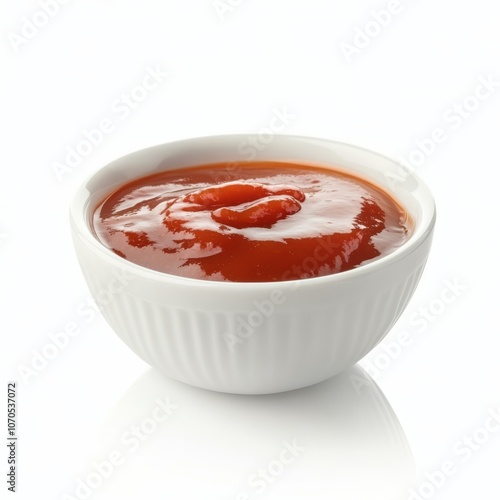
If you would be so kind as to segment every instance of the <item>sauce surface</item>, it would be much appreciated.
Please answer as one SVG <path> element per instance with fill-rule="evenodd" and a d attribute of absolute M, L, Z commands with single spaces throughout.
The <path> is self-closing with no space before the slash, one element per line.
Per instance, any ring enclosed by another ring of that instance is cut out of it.
<path fill-rule="evenodd" d="M 203 280 L 244 282 L 270 282 L 309 278 L 336 273 L 357 267 L 363 263 L 392 252 L 410 237 L 413 224 L 408 214 L 389 194 L 365 180 L 339 170 L 300 164 L 275 162 L 249 162 L 228 168 L 227 164 L 215 164 L 161 172 L 131 181 L 109 195 L 94 212 L 94 231 L 101 242 L 120 256 L 142 266 L 170 274 Z"/>

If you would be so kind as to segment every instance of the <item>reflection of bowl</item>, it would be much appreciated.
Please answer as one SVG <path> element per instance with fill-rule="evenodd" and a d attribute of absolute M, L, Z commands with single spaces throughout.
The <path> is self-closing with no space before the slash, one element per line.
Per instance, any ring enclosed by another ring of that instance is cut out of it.
<path fill-rule="evenodd" d="M 167 378 L 155 370 L 148 370 L 129 388 L 109 414 L 96 438 L 96 452 L 87 461 L 98 460 L 106 453 L 116 449 L 124 458 L 124 465 L 110 484 L 106 497 L 126 500 L 136 498 L 144 484 L 136 478 L 148 477 L 150 490 L 175 491 L 178 499 L 269 499 L 276 500 L 293 498 L 386 500 L 406 498 L 407 488 L 415 479 L 414 460 L 403 429 L 390 404 L 375 382 L 358 365 L 347 369 L 335 377 L 309 388 L 279 394 L 248 397 L 216 393 L 185 386 Z M 296 457 L 287 455 L 283 464 L 279 464 L 283 443 L 297 444 Z M 140 443 L 130 437 L 134 427 L 144 436 Z M 173 409 L 167 417 L 161 407 L 160 402 Z M 271 474 L 266 484 L 259 480 L 269 469 Z"/>
<path fill-rule="evenodd" d="M 119 159 L 100 170 L 78 191 L 71 207 L 71 223 L 76 250 L 87 283 L 103 315 L 122 340 L 144 360 L 173 378 L 199 387 L 234 393 L 269 393 L 289 390 L 317 383 L 330 377 L 357 362 L 383 338 L 403 311 L 417 284 L 428 256 L 435 219 L 435 210 L 432 195 L 423 183 L 392 160 L 360 148 L 330 141 L 303 137 L 277 136 L 258 154 L 257 160 L 276 160 L 304 162 L 341 167 L 367 178 L 384 187 L 405 207 L 415 221 L 415 228 L 409 240 L 392 253 L 352 270 L 333 275 L 294 281 L 254 283 L 215 282 L 179 277 L 141 267 L 118 256 L 96 239 L 91 226 L 93 212 L 104 196 L 131 179 L 162 170 L 219 162 L 238 161 L 238 148 L 247 137 L 231 135 L 186 140 L 145 149 Z"/>

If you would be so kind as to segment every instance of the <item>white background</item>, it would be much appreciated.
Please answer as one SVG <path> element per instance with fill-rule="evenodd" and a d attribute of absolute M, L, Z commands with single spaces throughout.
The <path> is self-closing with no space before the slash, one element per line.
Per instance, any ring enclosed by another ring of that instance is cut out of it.
<path fill-rule="evenodd" d="M 99 498 L 205 499 L 286 498 L 386 498 L 387 481 L 403 492 L 396 498 L 435 498 L 444 499 L 499 499 L 500 427 L 488 415 L 500 415 L 498 317 L 498 188 L 500 109 L 500 37 L 496 1 L 359 1 L 321 0 L 222 0 L 217 10 L 212 0 L 72 0 L 53 8 L 49 20 L 37 1 L 4 1 L 1 16 L 3 75 L 1 85 L 3 142 L 0 193 L 0 227 L 2 354 L 2 412 L 6 411 L 6 381 L 18 381 L 18 458 L 17 499 Z M 160 377 L 137 358 L 86 303 L 89 295 L 72 249 L 68 224 L 68 205 L 77 186 L 94 171 L 115 158 L 139 148 L 183 138 L 222 133 L 257 133 L 268 126 L 277 109 L 294 116 L 281 132 L 347 141 L 411 162 L 436 195 L 438 221 L 432 253 L 418 289 L 402 318 L 384 341 L 361 362 L 388 400 L 384 403 L 373 384 L 358 395 L 346 377 L 282 396 L 245 397 L 208 393 Z M 106 118 L 111 129 L 79 164 L 57 176 L 53 166 Z M 295 441 L 301 450 L 290 464 L 276 464 L 285 444 Z M 164 422 L 153 421 L 158 399 L 178 406 Z M 92 462 L 105 462 L 114 451 L 122 458 L 110 471 L 97 476 Z M 251 484 L 251 476 L 270 466 L 275 473 L 264 489 Z M 136 90 L 150 69 L 161 71 L 156 89 Z M 125 440 L 133 425 L 145 425 L 148 432 L 137 446 Z M 57 333 L 70 340 L 57 353 L 48 346 Z M 405 451 L 402 431 L 411 449 L 416 475 L 408 476 L 412 460 Z M 91 477 L 92 489 L 77 491 L 78 480 Z M 133 90 L 140 101 L 126 107 L 121 102 Z M 7 472 L 7 448 L 2 444 L 1 470 Z M 60 333 L 75 323 L 78 331 L 72 338 Z M 395 11 L 389 20 L 378 12 L 389 7 Z M 427 147 L 427 154 L 416 153 L 418 140 Z M 437 128 L 441 144 L 428 142 Z M 4 472 L 0 491 L 9 497 Z M 437 473 L 447 461 L 448 475 Z M 53 359 L 40 359 L 43 348 Z M 490 80 L 489 92 L 480 82 Z"/>

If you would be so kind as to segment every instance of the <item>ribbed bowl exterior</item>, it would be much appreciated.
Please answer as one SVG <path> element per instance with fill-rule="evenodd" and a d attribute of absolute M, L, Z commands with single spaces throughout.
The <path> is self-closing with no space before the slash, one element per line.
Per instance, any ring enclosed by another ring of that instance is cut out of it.
<path fill-rule="evenodd" d="M 122 340 L 147 363 L 173 378 L 192 385 L 217 391 L 246 394 L 274 393 L 303 387 L 325 380 L 359 361 L 385 336 L 404 310 L 416 287 L 424 267 L 430 243 L 430 238 L 411 255 L 375 272 L 339 282 L 334 285 L 312 286 L 308 283 L 293 287 L 284 282 L 250 297 L 246 294 L 221 293 L 218 299 L 210 289 L 195 292 L 196 288 L 160 283 L 153 285 L 141 276 L 128 272 L 127 277 L 115 293 L 103 293 L 125 271 L 119 266 L 104 265 L 88 246 L 75 236 L 75 245 L 87 283 L 105 319 Z M 273 304 L 269 297 L 280 290 L 280 304 Z"/>

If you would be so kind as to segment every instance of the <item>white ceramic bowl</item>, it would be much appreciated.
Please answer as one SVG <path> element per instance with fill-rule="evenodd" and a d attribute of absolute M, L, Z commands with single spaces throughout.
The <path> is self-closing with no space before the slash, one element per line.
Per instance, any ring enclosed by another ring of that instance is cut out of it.
<path fill-rule="evenodd" d="M 104 196 L 131 179 L 162 170 L 219 162 L 231 162 L 242 160 L 240 149 L 247 139 L 243 134 L 190 139 L 152 147 L 125 156 L 100 169 L 78 190 L 69 211 L 75 248 L 87 283 L 104 317 L 122 340 L 146 362 L 173 378 L 198 387 L 232 393 L 259 394 L 285 391 L 307 386 L 325 380 L 357 362 L 382 340 L 402 313 L 417 286 L 430 249 L 435 220 L 435 205 L 430 191 L 417 177 L 403 169 L 397 162 L 362 148 L 327 140 L 305 137 L 277 135 L 258 153 L 257 160 L 296 161 L 341 167 L 368 178 L 382 186 L 405 207 L 415 220 L 415 229 L 408 241 L 392 253 L 354 269 L 333 275 L 294 281 L 253 283 L 218 282 L 192 279 L 166 274 L 139 266 L 118 256 L 96 239 L 91 226 L 92 214 Z"/>

